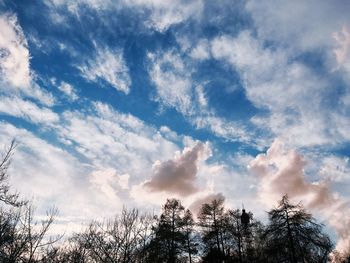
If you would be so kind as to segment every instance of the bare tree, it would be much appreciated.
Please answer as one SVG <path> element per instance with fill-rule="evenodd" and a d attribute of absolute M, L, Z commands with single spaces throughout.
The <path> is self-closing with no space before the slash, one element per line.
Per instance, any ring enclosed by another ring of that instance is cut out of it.
<path fill-rule="evenodd" d="M 17 193 L 11 193 L 10 190 L 10 186 L 8 182 L 8 169 L 10 165 L 12 156 L 17 145 L 15 141 L 16 140 L 12 140 L 10 146 L 6 147 L 5 148 L 4 152 L 1 157 L 2 157 L 0 163 L 0 201 L 8 205 L 14 206 L 15 207 L 19 207 L 27 203 L 23 201 L 19 201 L 19 194 Z"/>

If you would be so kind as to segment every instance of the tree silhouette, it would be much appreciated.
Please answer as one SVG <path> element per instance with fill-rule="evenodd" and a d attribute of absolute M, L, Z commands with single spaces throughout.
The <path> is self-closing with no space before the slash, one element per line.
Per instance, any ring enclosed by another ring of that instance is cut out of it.
<path fill-rule="evenodd" d="M 332 245 L 329 237 L 322 233 L 322 226 L 316 223 L 310 214 L 305 211 L 301 204 L 294 205 L 290 203 L 288 197 L 285 195 L 279 203 L 279 206 L 268 213 L 270 221 L 265 233 L 265 237 L 267 242 L 266 253 L 269 258 L 269 262 L 288 262 L 292 263 L 305 262 L 327 262 L 328 256 L 332 248 Z"/>
<path fill-rule="evenodd" d="M 244 263 L 323 263 L 327 261 L 332 248 L 332 244 L 328 236 L 322 232 L 322 225 L 318 224 L 312 216 L 306 212 L 301 204 L 291 204 L 287 196 L 283 196 L 277 207 L 268 212 L 269 221 L 266 226 L 254 218 L 251 212 L 247 213 L 238 209 L 227 209 L 224 205 L 224 199 L 217 199 L 202 205 L 196 221 L 190 210 L 186 210 L 178 199 L 168 199 L 163 206 L 160 216 L 151 215 L 146 213 L 142 214 L 136 209 L 129 210 L 125 208 L 114 218 L 110 220 L 93 220 L 85 229 L 66 238 L 62 244 L 57 243 L 61 236 L 53 237 L 48 234 L 57 214 L 57 209 L 50 210 L 44 220 L 37 220 L 34 214 L 33 206 L 27 202 L 20 201 L 18 193 L 12 193 L 8 182 L 8 169 L 15 145 L 13 141 L 6 150 L 0 163 L 0 263 L 186 263 L 231 263 L 235 262 Z M 342 254 L 332 251 L 333 262 L 340 263 L 350 263 L 349 253 Z"/>
<path fill-rule="evenodd" d="M 10 186 L 8 182 L 8 170 L 16 145 L 15 140 L 12 140 L 10 146 L 7 147 L 2 155 L 2 157 L 0 163 L 0 202 L 2 202 L 8 205 L 12 206 L 19 207 L 27 203 L 23 201 L 19 201 L 19 194 L 17 193 L 11 193 L 10 190 Z"/>
<path fill-rule="evenodd" d="M 204 243 L 206 252 L 205 262 L 225 262 L 225 246 L 224 242 L 225 230 L 224 232 L 225 224 L 224 199 L 214 199 L 212 202 L 203 204 L 199 213 L 198 217 L 199 221 L 199 225 L 202 229 L 202 239 Z"/>
<path fill-rule="evenodd" d="M 157 224 L 154 229 L 154 234 L 155 236 L 150 245 L 150 258 L 155 262 L 164 262 L 173 263 L 178 262 L 182 257 L 182 251 L 188 251 L 188 242 L 190 237 L 184 230 L 185 223 L 184 218 L 185 214 L 185 210 L 180 201 L 176 199 L 168 199 L 164 205 L 162 211 L 162 213 Z M 190 224 L 190 218 L 186 218 L 187 222 L 185 222 Z M 188 225 L 186 230 L 190 231 L 190 225 Z M 192 250 L 192 246 L 190 243 L 190 253 Z"/>

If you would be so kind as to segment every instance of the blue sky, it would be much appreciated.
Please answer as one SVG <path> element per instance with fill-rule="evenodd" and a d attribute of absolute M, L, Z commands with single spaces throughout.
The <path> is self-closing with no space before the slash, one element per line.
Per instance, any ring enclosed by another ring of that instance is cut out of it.
<path fill-rule="evenodd" d="M 340 250 L 349 244 L 350 203 L 349 180 L 350 128 L 350 4 L 345 1 L 230 1 L 90 0 L 69 1 L 63 0 L 39 1 L 0 1 L 0 143 L 6 146 L 14 137 L 19 144 L 11 168 L 11 180 L 14 187 L 36 203 L 39 215 L 54 204 L 61 210 L 57 229 L 75 228 L 82 222 L 97 217 L 110 217 L 124 206 L 157 210 L 167 197 L 181 198 L 185 205 L 194 209 L 199 202 L 223 194 L 229 207 L 240 207 L 242 203 L 260 218 L 287 192 L 294 202 L 302 201 L 336 235 Z"/>

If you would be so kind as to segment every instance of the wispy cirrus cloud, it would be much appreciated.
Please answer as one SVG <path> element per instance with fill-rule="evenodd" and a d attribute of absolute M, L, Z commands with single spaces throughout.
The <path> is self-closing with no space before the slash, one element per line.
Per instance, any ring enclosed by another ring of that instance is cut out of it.
<path fill-rule="evenodd" d="M 156 90 L 155 100 L 159 102 L 163 106 L 176 109 L 180 113 L 192 124 L 199 129 L 208 129 L 217 136 L 229 140 L 246 142 L 251 140 L 251 134 L 244 125 L 228 120 L 223 117 L 218 116 L 210 106 L 203 87 L 200 82 L 195 81 L 192 75 L 196 70 L 196 64 L 186 58 L 184 54 L 176 50 L 172 50 L 163 53 L 159 52 L 155 54 L 149 54 L 148 57 L 150 61 L 149 68 L 149 74 L 151 79 L 155 86 Z"/>
<path fill-rule="evenodd" d="M 32 79 L 30 69 L 30 56 L 28 48 L 28 44 L 23 32 L 19 24 L 15 15 L 8 13 L 0 15 L 0 60 L 1 80 L 15 87 L 29 87 Z"/>
<path fill-rule="evenodd" d="M 48 108 L 44 106 L 43 107 L 39 106 L 31 101 L 23 99 L 19 97 L 13 96 L 15 97 L 10 97 L 2 96 L 0 102 L 0 113 L 24 119 L 35 124 L 42 124 L 44 126 L 59 122 L 59 115 Z"/>
<path fill-rule="evenodd" d="M 123 57 L 122 51 L 118 50 L 113 51 L 109 49 L 97 48 L 96 54 L 94 58 L 88 59 L 77 67 L 81 72 L 82 76 L 89 81 L 98 82 L 99 80 L 103 80 L 112 86 L 117 90 L 127 94 L 131 91 L 130 90 L 131 80 L 129 74 L 129 70 Z"/>
<path fill-rule="evenodd" d="M 150 0 L 133 0 L 131 1 L 125 1 L 126 6 L 129 6 L 139 8 L 145 8 L 146 10 L 150 10 L 150 15 L 148 20 L 146 20 L 146 25 L 157 30 L 162 32 L 166 30 L 172 25 L 178 24 L 183 22 L 189 19 L 199 18 L 201 14 L 204 5 L 202 0 L 186 1 L 178 0 L 172 1 Z"/>
<path fill-rule="evenodd" d="M 60 8 L 65 7 L 68 12 L 78 17 L 80 16 L 80 8 L 82 7 L 91 9 L 96 11 L 101 15 L 110 11 L 117 12 L 121 11 L 123 8 L 130 11 L 136 15 L 142 16 L 143 20 L 144 26 L 152 30 L 163 32 L 165 31 L 173 25 L 179 24 L 191 19 L 199 19 L 201 15 L 204 5 L 202 0 L 187 1 L 177 0 L 172 1 L 148 0 L 121 0 L 116 3 L 112 1 L 92 0 L 80 0 L 73 3 L 65 0 L 48 0 L 47 5 L 51 8 L 58 7 Z M 57 23 L 61 23 L 65 20 L 62 14 L 52 9 L 51 16 L 53 21 Z"/>
<path fill-rule="evenodd" d="M 333 88 L 328 79 L 319 75 L 306 65 L 290 59 L 288 52 L 283 49 L 272 49 L 264 48 L 262 43 L 247 31 L 243 31 L 236 37 L 222 36 L 212 41 L 212 51 L 214 58 L 228 62 L 234 69 L 239 71 L 243 82 L 243 87 L 246 91 L 247 98 L 258 107 L 269 110 L 268 116 L 253 116 L 252 121 L 257 127 L 264 127 L 276 136 L 283 137 L 295 144 L 301 146 L 310 146 L 330 144 L 337 144 L 350 138 L 342 132 L 344 125 L 349 128 L 349 124 L 344 118 L 342 105 L 337 105 L 336 102 L 326 105 L 324 101 Z M 347 94 L 339 94 L 340 99 Z M 332 125 L 328 122 L 332 119 Z M 326 117 L 331 115 L 334 117 Z"/>
<path fill-rule="evenodd" d="M 191 114 L 193 105 L 192 102 L 192 88 L 193 84 L 191 78 L 191 73 L 185 63 L 182 59 L 180 54 L 173 51 L 169 51 L 161 54 L 149 54 L 148 56 L 150 60 L 150 77 L 155 85 L 157 91 L 156 96 L 156 100 L 168 106 L 176 108 L 180 112 L 187 115 Z"/>
<path fill-rule="evenodd" d="M 0 80 L 0 92 L 10 95 L 16 94 L 22 96 L 29 97 L 37 100 L 38 102 L 47 106 L 54 104 L 54 97 L 48 92 L 39 87 L 39 85 L 34 81 L 33 76 L 34 74 L 30 67 L 30 55 L 27 40 L 20 25 L 18 23 L 16 15 L 11 13 L 4 13 L 0 15 L 0 73 L 1 71 Z"/>
<path fill-rule="evenodd" d="M 63 81 L 61 81 L 60 86 L 59 84 L 58 89 L 66 95 L 70 100 L 74 101 L 78 99 L 79 98 L 73 86 L 70 84 Z"/>

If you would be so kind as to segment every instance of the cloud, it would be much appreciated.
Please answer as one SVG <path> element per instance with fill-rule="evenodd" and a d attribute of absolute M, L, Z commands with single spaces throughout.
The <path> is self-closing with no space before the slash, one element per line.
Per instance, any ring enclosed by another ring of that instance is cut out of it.
<path fill-rule="evenodd" d="M 73 86 L 68 83 L 62 81 L 58 87 L 59 90 L 64 93 L 67 97 L 73 101 L 77 100 L 79 98 L 75 91 Z"/>
<path fill-rule="evenodd" d="M 322 161 L 321 166 L 319 171 L 320 175 L 329 180 L 333 182 L 343 182 L 350 179 L 349 177 L 350 171 L 350 164 L 349 157 L 347 157 L 341 158 L 337 156 L 332 155 L 325 157 Z"/>
<path fill-rule="evenodd" d="M 179 148 L 171 141 L 166 139 L 153 127 L 148 125 L 141 120 L 132 115 L 119 112 L 115 110 L 109 105 L 99 102 L 91 103 L 89 112 L 85 113 L 74 111 L 67 111 L 62 114 L 62 124 L 57 131 L 60 137 L 72 142 L 76 145 L 76 150 L 82 155 L 93 163 L 97 167 L 108 167 L 117 168 L 119 173 L 128 173 L 132 176 L 134 180 L 145 172 L 150 170 L 153 161 L 159 158 L 159 156 L 169 157 Z"/>
<path fill-rule="evenodd" d="M 348 59 L 350 54 L 350 33 L 347 27 L 345 26 L 343 26 L 341 31 L 333 33 L 333 37 L 339 46 L 339 47 L 334 49 L 333 51 L 336 57 L 336 59 L 338 63 L 340 66 L 344 64 Z"/>
<path fill-rule="evenodd" d="M 15 126 L 1 122 L 0 145 L 7 145 L 14 137 L 18 144 L 9 171 L 11 183 L 14 189 L 17 189 L 21 195 L 34 200 L 38 210 L 38 215 L 45 215 L 45 210 L 53 205 L 57 205 L 60 210 L 60 215 L 64 216 L 68 215 L 77 218 L 89 217 L 92 218 L 97 209 L 94 206 L 94 202 L 91 197 L 91 192 L 86 191 L 86 185 L 82 179 L 89 171 L 76 158 L 65 151 L 39 138 L 32 133 L 24 129 L 16 128 Z"/>
<path fill-rule="evenodd" d="M 123 53 L 117 49 L 113 51 L 108 49 L 97 49 L 96 55 L 93 59 L 89 59 L 82 64 L 78 66 L 79 70 L 80 70 L 83 77 L 90 81 L 96 82 L 99 80 L 103 80 L 110 84 L 117 90 L 128 94 L 130 91 L 131 80 L 129 74 L 129 70 L 123 57 Z"/>
<path fill-rule="evenodd" d="M 133 0 L 129 1 L 124 1 L 125 6 L 134 7 L 138 9 L 142 9 L 149 10 L 150 12 L 149 18 L 145 20 L 146 25 L 159 31 L 162 32 L 166 31 L 170 26 L 184 22 L 189 19 L 199 18 L 201 14 L 203 7 L 203 1 L 199 0 L 190 1 L 176 0 Z"/>
<path fill-rule="evenodd" d="M 33 81 L 33 73 L 30 68 L 30 55 L 27 41 L 22 29 L 17 20 L 17 17 L 13 14 L 5 13 L 0 15 L 0 90 L 2 93 L 7 94 L 14 95 L 14 93 L 35 99 L 44 105 L 49 106 L 54 105 L 54 97 L 49 93 L 39 87 L 40 86 Z"/>
<path fill-rule="evenodd" d="M 191 51 L 190 56 L 195 59 L 202 60 L 209 59 L 210 57 L 210 47 L 208 41 L 204 39 L 201 39 L 197 44 Z"/>
<path fill-rule="evenodd" d="M 277 48 L 272 49 L 265 47 L 263 43 L 252 36 L 249 31 L 242 31 L 237 37 L 223 36 L 214 39 L 211 44 L 211 50 L 214 58 L 225 61 L 231 65 L 233 69 L 239 72 L 247 97 L 256 107 L 268 111 L 263 114 L 258 114 L 251 119 L 252 124 L 260 128 L 265 128 L 265 144 L 275 136 L 282 137 L 297 146 L 335 145 L 350 139 L 343 131 L 343 127 L 348 127 L 350 123 L 344 112 L 347 106 L 336 102 L 345 98 L 348 93 L 340 94 L 333 93 L 334 87 L 324 75 L 320 75 L 311 68 L 300 62 L 293 60 L 285 49 Z M 333 97 L 327 101 L 331 92 Z"/>
<path fill-rule="evenodd" d="M 302 156 L 295 151 L 287 149 L 280 140 L 275 140 L 271 147 L 267 150 L 266 154 L 260 154 L 250 163 L 249 167 L 250 171 L 254 172 L 259 178 L 258 195 L 261 202 L 269 206 L 274 205 L 283 195 L 288 194 L 292 202 L 302 202 L 306 208 L 323 215 L 331 226 L 337 231 L 338 236 L 337 249 L 343 252 L 350 247 L 350 231 L 348 227 L 350 223 L 350 202 L 343 199 L 336 193 L 331 190 L 329 183 L 322 181 L 308 182 L 304 169 L 306 163 Z"/>
<path fill-rule="evenodd" d="M 157 90 L 157 100 L 167 106 L 174 107 L 180 112 L 187 115 L 192 111 L 192 107 L 191 103 L 192 99 L 192 88 L 191 73 L 179 54 L 174 51 L 169 51 L 158 54 L 149 54 L 148 56 L 151 64 L 149 74 Z"/>
<path fill-rule="evenodd" d="M 198 169 L 198 161 L 208 159 L 209 149 L 207 144 L 199 143 L 192 148 L 185 148 L 181 154 L 177 153 L 173 159 L 162 162 L 158 161 L 153 164 L 152 175 L 151 179 L 143 184 L 149 191 L 167 192 L 179 194 L 181 196 L 187 196 L 198 191 L 198 189 L 195 184 L 196 182 Z"/>
<path fill-rule="evenodd" d="M 10 97 L 2 96 L 0 102 L 0 113 L 13 116 L 24 119 L 35 124 L 42 124 L 44 126 L 59 122 L 59 115 L 54 112 L 50 109 L 45 107 L 41 107 L 34 103 L 28 100 L 25 100 L 19 97 Z"/>
<path fill-rule="evenodd" d="M 119 203 L 122 203 L 118 195 L 118 191 L 123 190 L 127 190 L 129 187 L 128 182 L 129 178 L 129 174 L 118 175 L 116 170 L 113 168 L 106 168 L 108 169 L 100 170 L 92 172 L 89 180 L 92 185 L 92 188 L 102 192 L 105 196 L 107 200 L 118 200 Z"/>
<path fill-rule="evenodd" d="M 28 44 L 21 28 L 17 21 L 16 16 L 8 13 L 0 15 L 0 64 L 1 80 L 15 87 L 26 87 L 30 86 L 31 79 L 30 66 L 30 57 L 28 49 Z"/>
<path fill-rule="evenodd" d="M 182 23 L 190 19 L 200 19 L 204 5 L 202 0 L 185 1 L 181 0 L 124 0 L 118 1 L 118 5 L 114 1 L 104 0 L 80 0 L 73 3 L 71 1 L 63 0 L 49 0 L 45 2 L 51 10 L 50 15 L 53 22 L 61 24 L 65 21 L 65 17 L 55 9 L 64 7 L 72 14 L 79 18 L 82 7 L 91 9 L 97 11 L 101 16 L 109 11 L 116 12 L 120 11 L 121 9 L 132 10 L 133 15 L 138 16 L 142 16 L 143 24 L 148 28 L 162 32 L 166 31 L 170 26 Z"/>
<path fill-rule="evenodd" d="M 259 38 L 266 40 L 273 41 L 278 45 L 287 47 L 293 51 L 302 52 L 308 51 L 323 50 L 327 51 L 332 45 L 330 37 L 333 31 L 334 33 L 339 25 L 349 20 L 348 14 L 349 4 L 342 1 L 337 0 L 330 2 L 320 2 L 316 0 L 308 1 L 292 1 L 287 3 L 283 3 L 277 0 L 260 1 L 256 0 L 249 0 L 246 4 L 246 10 L 250 13 L 258 32 Z M 305 20 L 306 16 L 309 19 Z"/>
<path fill-rule="evenodd" d="M 184 55 L 176 50 L 172 50 L 163 53 L 159 52 L 148 55 L 150 62 L 149 72 L 151 80 L 155 85 L 156 91 L 156 95 L 155 99 L 164 106 L 174 108 L 185 117 L 193 125 L 199 129 L 209 129 L 217 136 L 233 141 L 239 141 L 246 142 L 251 140 L 251 136 L 244 125 L 236 123 L 219 116 L 210 107 L 204 89 L 203 85 L 197 83 L 191 78 L 194 71 L 195 65 L 182 56 Z"/>
<path fill-rule="evenodd" d="M 225 196 L 221 193 L 215 193 L 217 194 L 212 193 L 197 199 L 192 203 L 190 205 L 188 208 L 195 216 L 197 216 L 203 204 L 210 203 L 214 200 L 223 199 L 225 200 Z"/>

